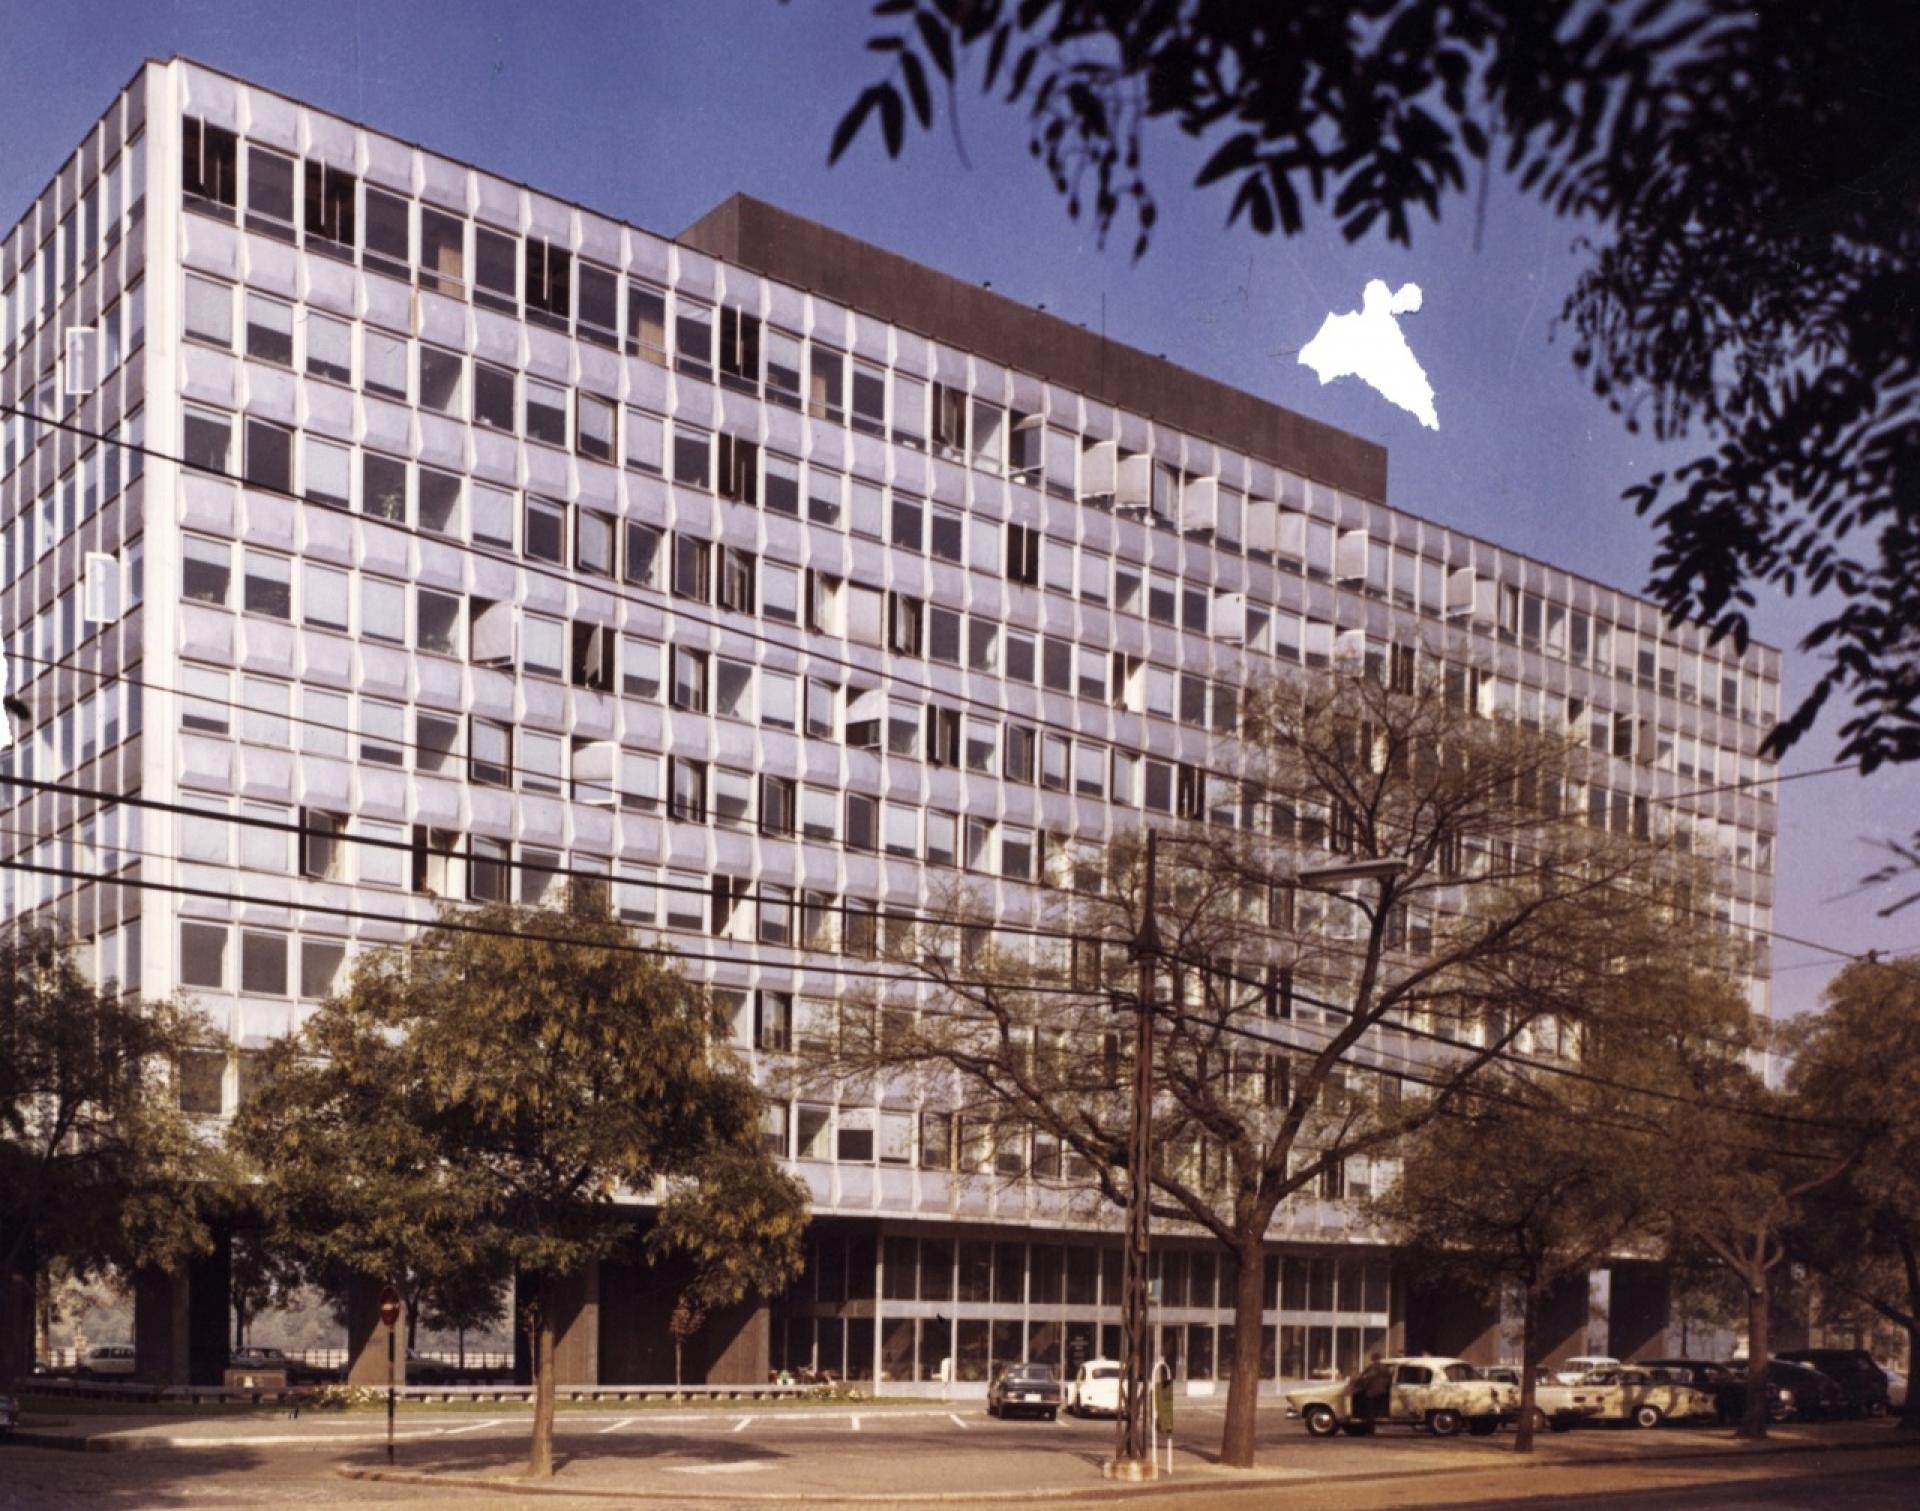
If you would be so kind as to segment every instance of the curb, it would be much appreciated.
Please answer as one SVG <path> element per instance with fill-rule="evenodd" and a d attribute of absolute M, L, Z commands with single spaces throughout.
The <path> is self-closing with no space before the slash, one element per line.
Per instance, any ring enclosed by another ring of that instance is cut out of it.
<path fill-rule="evenodd" d="M 336 1466 L 334 1473 L 349 1480 L 477 1490 L 518 1495 L 618 1500 L 635 1503 L 939 1505 L 1099 1501 L 1237 1490 L 1368 1483 L 1481 1473 L 1504 1464 L 1515 1470 L 1544 1472 L 1562 1468 L 1626 1466 L 1657 1462 L 1878 1450 L 1901 1446 L 1920 1448 L 1911 1437 L 1901 1436 L 1886 1442 L 1769 1441 L 1735 1449 L 1683 1448 L 1632 1455 L 1591 1454 L 1548 1459 L 1508 1456 L 1485 1463 L 1326 1475 L 1302 1471 L 1231 1470 L 1204 1464 L 1189 1470 L 1186 1478 L 1120 1486 L 1110 1481 L 1066 1488 L 971 1492 L 765 1492 L 606 1488 L 415 1471 Z"/>

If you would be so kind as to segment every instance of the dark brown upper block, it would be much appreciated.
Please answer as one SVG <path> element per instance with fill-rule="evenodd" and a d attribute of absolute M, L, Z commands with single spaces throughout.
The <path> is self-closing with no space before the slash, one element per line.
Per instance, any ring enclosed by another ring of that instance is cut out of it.
<path fill-rule="evenodd" d="M 880 248 L 745 195 L 734 195 L 683 232 L 678 240 L 701 252 L 946 343 L 1072 388 L 1081 393 L 1370 500 L 1386 501 L 1387 455 L 1385 448 Z"/>

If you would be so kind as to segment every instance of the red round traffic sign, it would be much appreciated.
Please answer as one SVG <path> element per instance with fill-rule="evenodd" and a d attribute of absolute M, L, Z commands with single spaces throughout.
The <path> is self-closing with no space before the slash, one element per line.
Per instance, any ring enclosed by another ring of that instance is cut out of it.
<path fill-rule="evenodd" d="M 379 1298 L 379 1314 L 382 1324 L 388 1327 L 396 1326 L 402 1309 L 402 1298 L 396 1287 L 389 1285 L 383 1288 Z"/>

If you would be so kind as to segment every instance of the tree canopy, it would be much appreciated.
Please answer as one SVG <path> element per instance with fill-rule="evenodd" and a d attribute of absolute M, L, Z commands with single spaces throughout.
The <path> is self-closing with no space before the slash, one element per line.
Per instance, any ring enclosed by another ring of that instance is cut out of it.
<path fill-rule="evenodd" d="M 96 984 L 83 970 L 70 941 L 48 928 L 27 924 L 0 931 L 0 1284 L 33 1287 L 35 1274 L 57 1260 L 81 1276 L 104 1265 L 166 1264 L 211 1247 L 208 1214 L 227 1194 L 217 1151 L 179 1109 L 174 1074 L 182 1056 L 207 1042 L 208 1028 L 195 1014 L 170 1001 L 144 1002 L 121 993 L 116 982 Z M 8 1336 L 0 1373 L 25 1369 L 21 1350 L 32 1342 Z"/>
<path fill-rule="evenodd" d="M 762 1097 L 718 1037 L 708 994 L 664 957 L 641 947 L 591 898 L 567 912 L 497 906 L 448 914 L 412 948 L 377 951 L 359 959 L 347 989 L 326 1001 L 297 1035 L 271 1050 L 265 1087 L 236 1119 L 235 1140 L 260 1169 L 265 1195 L 288 1232 L 326 1260 L 386 1278 L 417 1269 L 436 1281 L 489 1268 L 526 1276 L 525 1319 L 534 1343 L 536 1414 L 531 1456 L 534 1473 L 551 1473 L 553 1283 L 632 1240 L 641 1196 L 664 1199 L 674 1240 L 694 1242 L 704 1218 L 729 1215 L 718 1182 L 752 1177 L 751 1221 L 733 1221 L 727 1235 L 750 1252 L 725 1277 L 736 1290 L 778 1284 L 799 1262 L 805 1198 L 799 1185 L 773 1168 L 761 1145 Z"/>
<path fill-rule="evenodd" d="M 1844 754 L 1865 766 L 1920 758 L 1920 420 L 1920 302 L 1911 297 L 1920 245 L 1920 144 L 1911 121 L 1911 60 L 1920 50 L 1920 9 L 1897 0 L 1651 0 L 1631 7 L 1548 0 L 878 0 L 870 43 L 888 70 L 853 101 L 830 146 L 834 159 L 874 120 L 897 157 L 910 119 L 927 128 L 974 57 L 983 91 L 1026 113 L 1031 145 L 1073 213 L 1107 232 L 1131 215 L 1136 256 L 1146 250 L 1158 212 L 1146 162 L 1151 136 L 1171 128 L 1212 148 L 1195 182 L 1228 193 L 1228 219 L 1291 236 L 1323 212 L 1352 240 L 1375 230 L 1405 243 L 1496 165 L 1586 236 L 1587 261 L 1564 308 L 1574 360 L 1625 423 L 1700 445 L 1692 459 L 1626 491 L 1661 531 L 1648 592 L 1673 616 L 1700 619 L 1744 648 L 1758 589 L 1841 595 L 1805 642 L 1825 659 L 1811 693 L 1769 736 L 1777 752 L 1799 740 L 1835 693 L 1854 705 L 1840 729 Z"/>

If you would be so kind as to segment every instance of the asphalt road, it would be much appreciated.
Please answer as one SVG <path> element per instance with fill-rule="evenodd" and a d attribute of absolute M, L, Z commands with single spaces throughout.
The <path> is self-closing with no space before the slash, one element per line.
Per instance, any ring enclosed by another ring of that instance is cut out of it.
<path fill-rule="evenodd" d="M 1276 1412 L 1262 1413 L 1262 1471 L 1293 1477 L 1287 1486 L 1240 1486 L 1208 1463 L 1219 1429 L 1219 1407 L 1199 1405 L 1184 1410 L 1175 1494 L 1135 1500 L 1138 1511 L 1268 1511 L 1282 1495 L 1290 1511 L 1369 1511 L 1376 1507 L 1497 1505 L 1527 1508 L 1808 1507 L 1823 1511 L 1910 1511 L 1920 1451 L 1888 1434 L 1883 1447 L 1738 1458 L 1646 1459 L 1647 1449 L 1687 1446 L 1688 1434 L 1598 1431 L 1555 1442 L 1580 1444 L 1583 1463 L 1516 1462 L 1507 1437 L 1438 1441 L 1408 1433 L 1319 1443 Z M 605 1491 L 648 1491 L 655 1505 L 753 1504 L 784 1494 L 893 1493 L 903 1490 L 998 1493 L 1096 1486 L 1097 1464 L 1112 1451 L 1111 1422 L 995 1422 L 970 1403 L 938 1408 L 704 1413 L 600 1410 L 560 1414 L 557 1447 L 569 1480 Z M 173 1421 L 155 1430 L 248 1440 L 209 1446 L 95 1454 L 0 1446 L 0 1508 L 160 1508 L 359 1504 L 415 1507 L 608 1506 L 608 1500 L 497 1495 L 465 1489 L 342 1479 L 337 1465 L 383 1465 L 382 1420 L 375 1414 L 323 1418 Z M 527 1416 L 408 1413 L 401 1418 L 400 1467 L 492 1476 L 525 1460 Z M 1393 1475 L 1367 1483 L 1342 1482 L 1351 1475 Z"/>

